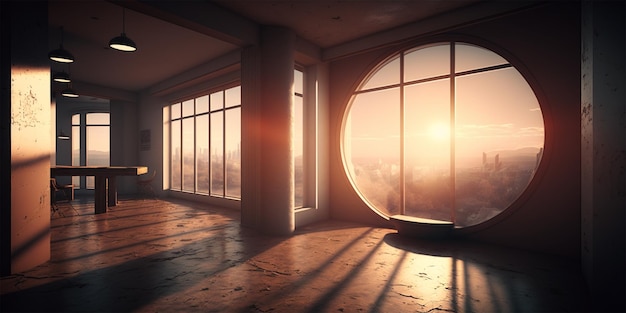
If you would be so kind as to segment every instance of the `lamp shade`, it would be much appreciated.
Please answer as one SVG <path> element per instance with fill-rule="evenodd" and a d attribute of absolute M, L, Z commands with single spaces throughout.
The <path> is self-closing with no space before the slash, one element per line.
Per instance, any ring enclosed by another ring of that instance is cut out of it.
<path fill-rule="evenodd" d="M 53 81 L 61 83 L 67 83 L 71 82 L 71 80 L 69 74 L 64 71 L 60 72 L 55 72 L 53 75 Z"/>
<path fill-rule="evenodd" d="M 51 60 L 62 63 L 70 63 L 74 62 L 74 56 L 68 51 L 64 49 L 62 45 L 61 45 L 59 49 L 56 49 L 50 52 L 48 55 Z"/>
<path fill-rule="evenodd" d="M 127 37 L 125 33 L 121 33 L 121 35 L 114 38 L 110 40 L 109 45 L 112 48 L 118 50 L 127 52 L 131 52 L 137 50 L 136 45 L 134 41 Z"/>
<path fill-rule="evenodd" d="M 60 131 L 57 138 L 61 140 L 69 140 L 70 138 L 70 136 L 64 133 L 63 130 L 60 130 Z"/>
<path fill-rule="evenodd" d="M 62 96 L 68 97 L 71 98 L 75 98 L 80 96 L 70 87 L 68 87 L 61 92 Z"/>

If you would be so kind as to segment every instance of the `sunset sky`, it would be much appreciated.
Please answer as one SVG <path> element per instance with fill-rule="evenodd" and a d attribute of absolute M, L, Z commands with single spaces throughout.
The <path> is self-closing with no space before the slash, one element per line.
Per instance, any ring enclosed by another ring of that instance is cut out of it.
<path fill-rule="evenodd" d="M 456 154 L 458 159 L 473 157 L 482 161 L 482 153 L 503 150 L 513 150 L 528 147 L 543 148 L 544 138 L 543 119 L 537 99 L 529 85 L 515 68 L 509 67 L 456 77 L 455 118 Z M 407 159 L 448 159 L 450 152 L 450 79 L 444 78 L 405 86 L 404 90 L 405 104 L 405 151 Z M 357 94 L 353 100 L 346 120 L 344 144 L 345 151 L 354 158 L 369 157 L 387 158 L 400 156 L 400 87 Z M 413 80 L 448 74 L 450 61 L 448 44 L 409 52 L 404 65 L 420 69 L 415 71 L 405 70 L 405 79 Z M 507 63 L 503 58 L 485 49 L 467 45 L 457 45 L 457 72 Z M 399 57 L 385 66 L 364 84 L 363 89 L 399 83 Z"/>

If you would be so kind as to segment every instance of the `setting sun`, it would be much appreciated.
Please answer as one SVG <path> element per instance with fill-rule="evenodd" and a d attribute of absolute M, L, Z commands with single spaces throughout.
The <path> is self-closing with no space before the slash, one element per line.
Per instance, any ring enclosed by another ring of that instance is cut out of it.
<path fill-rule="evenodd" d="M 450 128 L 448 124 L 440 123 L 435 123 L 430 126 L 429 131 L 430 138 L 433 140 L 440 141 L 449 139 L 450 133 Z"/>

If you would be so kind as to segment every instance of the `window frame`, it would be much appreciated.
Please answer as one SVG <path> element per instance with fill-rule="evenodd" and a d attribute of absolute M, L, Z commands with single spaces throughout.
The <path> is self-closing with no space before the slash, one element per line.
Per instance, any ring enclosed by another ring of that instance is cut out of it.
<path fill-rule="evenodd" d="M 170 102 L 166 105 L 164 113 L 165 117 L 164 121 L 167 125 L 164 128 L 165 135 L 168 139 L 167 146 L 167 165 L 163 167 L 169 171 L 168 175 L 163 175 L 164 183 L 168 191 L 205 196 L 214 198 L 227 199 L 241 201 L 241 192 L 237 195 L 228 195 L 227 168 L 226 155 L 227 157 L 226 144 L 228 137 L 227 131 L 228 126 L 226 122 L 227 112 L 237 110 L 241 113 L 241 85 L 238 81 L 213 88 Z M 207 143 L 209 156 L 207 161 L 209 180 L 208 192 L 199 190 L 198 175 L 198 128 L 197 117 L 207 117 Z M 212 156 L 211 118 L 221 114 L 221 155 L 223 160 L 221 168 L 222 181 L 221 192 L 213 192 L 213 164 L 211 160 Z M 185 178 L 183 149 L 183 141 L 184 135 L 182 122 L 187 119 L 193 122 L 193 137 L 188 141 L 193 144 L 189 151 L 193 150 L 193 169 L 193 183 L 192 190 L 186 188 L 184 184 Z M 181 152 L 180 162 L 175 162 L 173 145 L 175 132 L 173 125 L 178 122 L 180 124 L 178 128 L 179 137 L 177 142 L 180 146 Z M 227 91 L 239 88 L 239 103 L 226 107 Z M 197 112 L 198 107 L 197 100 L 208 96 L 208 110 L 201 112 Z M 222 104 L 220 108 L 212 108 L 211 95 L 221 93 Z M 183 103 L 192 101 L 193 112 L 189 114 L 183 113 Z M 175 188 L 173 170 L 177 165 L 181 180 L 175 185 L 181 187 Z M 241 158 L 241 139 L 239 135 L 239 145 L 238 156 L 240 170 Z M 174 115 L 172 110 L 176 105 L 180 106 L 180 114 Z M 241 117 L 237 126 L 241 129 Z M 239 181 L 241 181 L 241 172 L 239 171 Z"/>
<path fill-rule="evenodd" d="M 306 149 L 306 144 L 308 140 L 306 136 L 306 117 L 305 110 L 306 106 L 304 94 L 306 93 L 305 88 L 305 72 L 303 68 L 296 65 L 294 68 L 294 92 L 293 96 L 294 98 L 293 102 L 294 108 L 294 118 L 301 117 L 300 121 L 294 121 L 294 138 L 295 139 L 296 128 L 299 124 L 302 137 L 298 138 L 301 142 L 301 156 L 301 172 L 298 172 L 298 168 L 296 160 L 297 156 L 293 154 L 294 174 L 294 195 L 293 193 L 294 201 L 294 209 L 298 210 L 306 207 L 308 203 L 306 194 L 307 194 L 306 190 L 307 183 L 306 179 L 307 175 L 306 164 L 307 166 Z M 300 72 L 302 77 L 301 85 L 303 90 L 300 93 L 295 87 L 298 82 L 296 82 L 296 72 Z M 301 110 L 301 116 L 295 115 L 298 98 L 301 103 L 300 112 Z M 297 190 L 302 190 L 300 195 Z M 293 151 L 296 152 L 295 146 Z M 299 185 L 298 181 L 302 182 Z"/>
<path fill-rule="evenodd" d="M 505 68 L 514 68 L 525 80 L 537 100 L 538 105 L 541 111 L 544 129 L 543 147 L 538 154 L 539 159 L 529 182 L 518 197 L 498 214 L 479 223 L 458 228 L 460 233 L 468 233 L 480 230 L 500 222 L 520 208 L 537 188 L 545 174 L 549 158 L 552 153 L 553 131 L 551 120 L 553 119 L 547 104 L 547 100 L 539 82 L 522 62 L 506 50 L 482 39 L 465 35 L 437 35 L 412 41 L 379 58 L 379 62 L 373 62 L 371 66 L 363 72 L 357 80 L 347 101 L 341 123 L 340 138 L 340 154 L 346 176 L 353 189 L 360 199 L 373 211 L 380 216 L 388 220 L 390 216 L 376 208 L 359 190 L 351 173 L 352 161 L 347 159 L 348 153 L 346 152 L 345 137 L 347 122 L 356 95 L 370 91 L 374 89 L 381 90 L 392 88 L 388 85 L 365 90 L 360 90 L 370 77 L 395 58 L 408 51 L 442 43 L 467 44 L 491 51 L 507 61 L 507 65 L 490 68 L 457 72 L 454 69 L 454 54 L 450 54 L 452 71 L 447 75 L 454 85 L 456 77 Z M 402 183 L 402 196 L 404 199 L 405 180 L 405 174 L 401 175 Z M 401 119 L 401 136 L 404 136 L 404 115 Z M 454 140 L 454 123 L 451 123 L 451 140 Z M 457 209 L 453 202 L 451 215 L 454 222 L 454 213 Z M 404 79 L 404 68 L 400 65 L 400 78 Z M 403 88 L 407 84 L 402 81 L 395 86 Z M 435 77 L 422 80 L 423 81 L 436 80 L 442 77 Z M 453 189 L 451 200 L 455 199 L 454 193 L 457 190 Z M 405 154 L 402 147 L 401 157 L 404 158 Z M 454 88 L 451 92 L 451 98 L 454 98 Z M 404 146 L 404 139 L 400 139 L 401 145 Z M 451 148 L 451 155 L 454 155 L 454 148 Z M 451 156 L 451 163 L 456 159 Z M 456 179 L 452 178 L 453 184 Z M 400 163 L 404 164 L 404 160 Z"/>
<path fill-rule="evenodd" d="M 294 66 L 294 76 L 296 71 L 302 72 L 302 94 L 298 95 L 294 87 L 294 97 L 301 96 L 302 104 L 302 171 L 301 175 L 302 185 L 302 204 L 293 206 L 296 213 L 312 209 L 317 209 L 319 204 L 318 176 L 319 164 L 319 125 L 319 106 L 318 91 L 315 83 L 317 80 L 314 76 L 315 74 L 310 72 L 310 69 L 300 64 L 296 63 Z M 295 193 L 296 188 L 294 187 L 294 201 L 296 196 Z M 295 175 L 294 177 L 294 184 L 295 186 Z"/>
<path fill-rule="evenodd" d="M 110 111 L 96 109 L 96 110 L 91 109 L 87 111 L 81 111 L 72 113 L 70 118 L 72 131 L 71 160 L 72 165 L 77 166 L 89 166 L 87 150 L 88 142 L 87 134 L 90 127 L 108 127 L 109 133 L 108 162 L 110 166 L 110 153 L 111 145 L 110 147 L 111 125 L 111 115 Z M 86 176 L 72 176 L 72 182 L 77 190 L 94 190 L 95 185 L 89 188 Z M 87 124 L 87 116 L 90 114 L 108 114 L 109 121 L 108 124 L 95 123 Z M 78 137 L 79 153 L 79 159 L 77 163 L 74 157 L 74 147 L 73 145 L 75 137 L 73 131 L 75 127 L 78 127 L 79 139 Z M 79 116 L 79 122 L 74 124 L 73 117 L 75 116 Z M 89 180 L 93 180 L 93 176 L 92 178 Z"/>

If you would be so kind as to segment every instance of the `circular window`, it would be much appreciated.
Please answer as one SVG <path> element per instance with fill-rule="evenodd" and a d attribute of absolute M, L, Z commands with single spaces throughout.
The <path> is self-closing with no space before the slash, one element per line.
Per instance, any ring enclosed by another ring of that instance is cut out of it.
<path fill-rule="evenodd" d="M 451 221 L 462 227 L 479 224 L 490 219 L 508 208 L 527 188 L 537 169 L 544 148 L 544 127 L 542 113 L 536 96 L 524 78 L 507 60 L 490 50 L 471 44 L 455 42 L 444 42 L 401 51 L 380 64 L 365 78 L 353 95 L 344 118 L 342 150 L 345 167 L 355 189 L 371 208 L 386 216 L 399 214 L 437 220 Z"/>

